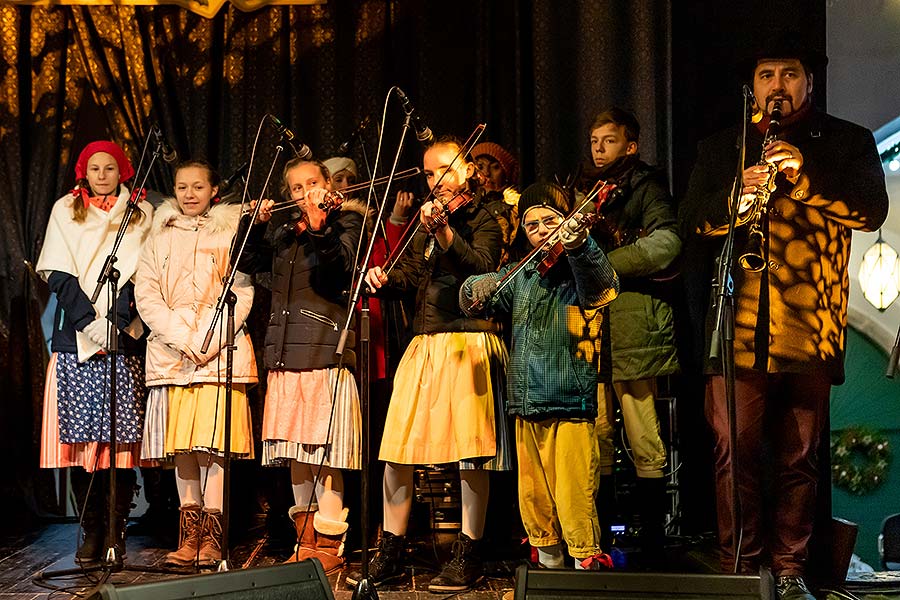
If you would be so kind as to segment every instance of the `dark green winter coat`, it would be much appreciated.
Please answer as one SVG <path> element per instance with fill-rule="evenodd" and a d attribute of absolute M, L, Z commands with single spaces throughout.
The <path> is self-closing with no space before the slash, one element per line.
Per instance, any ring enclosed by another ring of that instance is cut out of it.
<path fill-rule="evenodd" d="M 613 371 L 613 381 L 628 381 L 672 374 L 679 370 L 676 349 L 672 308 L 668 300 L 673 285 L 670 272 L 681 248 L 681 241 L 677 233 L 676 214 L 663 172 L 637 160 L 635 167 L 619 181 L 618 188 L 600 210 L 606 222 L 623 233 L 630 242 L 616 248 L 602 232 L 603 227 L 595 227 L 592 233 L 604 249 L 620 280 L 620 295 L 609 305 Z"/>

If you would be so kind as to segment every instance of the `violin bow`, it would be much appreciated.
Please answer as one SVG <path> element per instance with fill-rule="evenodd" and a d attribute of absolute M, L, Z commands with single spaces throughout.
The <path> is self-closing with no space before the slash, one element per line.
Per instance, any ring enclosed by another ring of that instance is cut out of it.
<path fill-rule="evenodd" d="M 486 127 L 486 123 L 479 123 L 456 154 L 450 164 L 423 200 L 423 204 L 435 198 L 434 190 L 438 188 L 444 177 L 453 170 L 458 160 L 470 153 L 472 149 L 478 142 Z M 415 216 L 404 231 L 399 242 L 386 260 L 383 272 L 386 276 L 395 267 L 401 256 L 409 246 L 421 226 L 421 221 Z"/>

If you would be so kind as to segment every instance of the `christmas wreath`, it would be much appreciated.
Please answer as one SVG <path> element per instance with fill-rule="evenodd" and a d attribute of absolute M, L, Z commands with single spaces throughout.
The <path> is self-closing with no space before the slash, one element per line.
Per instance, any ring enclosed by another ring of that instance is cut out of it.
<path fill-rule="evenodd" d="M 852 427 L 842 431 L 839 435 L 833 435 L 831 442 L 832 466 L 832 477 L 835 485 L 855 495 L 863 495 L 871 492 L 884 483 L 891 457 L 890 446 L 886 437 L 876 432 L 858 427 Z"/>

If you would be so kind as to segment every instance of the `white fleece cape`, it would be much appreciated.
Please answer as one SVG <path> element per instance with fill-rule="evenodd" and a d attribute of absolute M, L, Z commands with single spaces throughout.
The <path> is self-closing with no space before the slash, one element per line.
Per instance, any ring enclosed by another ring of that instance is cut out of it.
<path fill-rule="evenodd" d="M 80 224 L 73 219 L 72 202 L 83 201 L 69 194 L 57 200 L 52 209 L 42 250 L 35 269 L 46 281 L 54 270 L 67 273 L 76 277 L 82 290 L 90 298 L 107 257 L 111 251 L 131 192 L 123 185 L 115 204 L 108 213 L 92 205 L 88 207 L 86 220 Z M 129 225 L 116 254 L 117 258 L 115 266 L 120 272 L 119 286 L 132 279 L 138 263 L 142 246 L 150 230 L 153 219 L 153 207 L 147 202 L 141 202 L 139 206 L 145 215 L 140 223 Z M 76 341 L 79 361 L 83 362 L 102 349 L 85 334 L 76 330 Z M 108 314 L 110 286 L 108 281 L 102 289 L 94 306 L 97 317 Z M 139 318 L 135 318 L 124 331 L 136 339 L 142 335 L 143 327 Z"/>

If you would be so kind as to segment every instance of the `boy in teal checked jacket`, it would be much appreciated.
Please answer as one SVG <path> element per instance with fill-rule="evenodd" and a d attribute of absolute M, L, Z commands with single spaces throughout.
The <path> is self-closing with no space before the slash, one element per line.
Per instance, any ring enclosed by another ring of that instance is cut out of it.
<path fill-rule="evenodd" d="M 526 188 L 519 201 L 522 228 L 533 248 L 546 242 L 551 232 L 564 222 L 558 236 L 566 252 L 543 277 L 538 273 L 536 261 L 529 264 L 498 291 L 498 283 L 513 266 L 508 266 L 498 272 L 468 278 L 460 290 L 460 307 L 469 314 L 484 309 L 494 314 L 512 314 L 512 344 L 508 372 L 508 412 L 514 416 L 519 476 L 518 487 L 521 516 L 531 544 L 537 549 L 540 564 L 549 568 L 562 568 L 566 551 L 574 558 L 576 568 L 611 567 L 609 557 L 601 551 L 600 529 L 594 500 L 599 480 L 598 398 L 604 402 L 610 380 L 610 352 L 604 307 L 618 295 L 618 277 L 605 256 L 576 217 L 565 220 L 573 203 L 558 185 L 539 183 Z"/>

